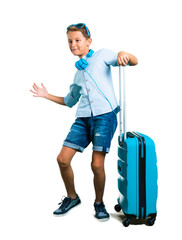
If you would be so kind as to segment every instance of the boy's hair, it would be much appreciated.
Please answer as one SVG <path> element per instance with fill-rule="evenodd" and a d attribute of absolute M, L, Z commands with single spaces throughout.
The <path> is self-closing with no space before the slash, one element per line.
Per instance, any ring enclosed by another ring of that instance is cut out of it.
<path fill-rule="evenodd" d="M 68 33 L 69 32 L 80 31 L 86 39 L 92 38 L 91 37 L 91 36 L 90 32 L 88 28 L 86 30 L 86 27 L 84 26 L 80 28 L 81 27 L 77 27 L 74 25 L 75 26 L 71 25 L 67 28 L 67 35 Z"/>

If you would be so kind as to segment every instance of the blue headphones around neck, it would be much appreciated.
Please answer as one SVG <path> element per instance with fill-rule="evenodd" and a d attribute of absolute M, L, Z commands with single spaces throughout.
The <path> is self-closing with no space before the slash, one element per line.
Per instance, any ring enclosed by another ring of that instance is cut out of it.
<path fill-rule="evenodd" d="M 88 65 L 87 61 L 84 59 L 82 58 L 75 63 L 75 67 L 79 70 L 84 70 Z M 88 56 L 88 58 L 92 56 L 94 52 L 91 48 L 90 50 L 86 56 L 87 58 Z"/>

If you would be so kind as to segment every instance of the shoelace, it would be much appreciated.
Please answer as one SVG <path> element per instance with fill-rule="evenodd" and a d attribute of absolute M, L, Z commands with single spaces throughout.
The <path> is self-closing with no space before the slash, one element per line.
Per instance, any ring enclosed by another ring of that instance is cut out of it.
<path fill-rule="evenodd" d="M 96 206 L 97 210 L 100 212 L 102 212 L 107 213 L 105 207 L 106 206 L 102 203 L 101 203 L 97 205 Z"/>
<path fill-rule="evenodd" d="M 58 202 L 58 205 L 61 205 L 60 208 L 64 208 L 68 206 L 70 204 L 71 200 L 71 198 L 65 197 L 66 196 L 62 197 L 61 201 L 62 200 L 59 204 Z"/>

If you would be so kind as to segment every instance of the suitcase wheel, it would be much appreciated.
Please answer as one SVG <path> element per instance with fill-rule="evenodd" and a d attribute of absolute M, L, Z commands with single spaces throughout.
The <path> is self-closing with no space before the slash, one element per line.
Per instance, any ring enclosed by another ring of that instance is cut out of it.
<path fill-rule="evenodd" d="M 149 226 L 153 226 L 155 222 L 156 218 L 155 217 L 151 217 L 147 219 L 147 225 Z"/>
<path fill-rule="evenodd" d="M 122 221 L 123 226 L 128 227 L 130 225 L 131 219 L 132 218 L 127 218 Z"/>
<path fill-rule="evenodd" d="M 117 206 L 116 204 L 114 208 L 116 212 L 120 212 L 121 210 L 121 208 L 119 204 L 117 204 Z"/>

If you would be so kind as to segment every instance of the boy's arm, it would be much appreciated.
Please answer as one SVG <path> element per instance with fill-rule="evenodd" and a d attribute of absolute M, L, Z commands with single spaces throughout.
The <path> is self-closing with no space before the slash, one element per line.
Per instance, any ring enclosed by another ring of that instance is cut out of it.
<path fill-rule="evenodd" d="M 49 100 L 59 104 L 67 106 L 66 105 L 64 101 L 64 97 L 59 97 L 49 94 L 47 90 L 43 84 L 42 82 L 41 84 L 42 88 L 38 87 L 34 82 L 33 87 L 35 91 L 30 90 L 34 95 L 32 96 L 37 97 L 41 97 Z"/>
<path fill-rule="evenodd" d="M 62 105 L 66 106 L 65 102 L 64 101 L 64 97 L 59 97 L 52 95 L 48 93 L 48 96 L 45 98 L 56 103 Z"/>
<path fill-rule="evenodd" d="M 128 62 L 131 66 L 137 65 L 138 63 L 138 62 L 137 58 L 133 55 L 129 53 L 122 51 L 121 50 L 118 54 L 117 59 L 117 64 L 120 65 L 126 66 Z"/>

